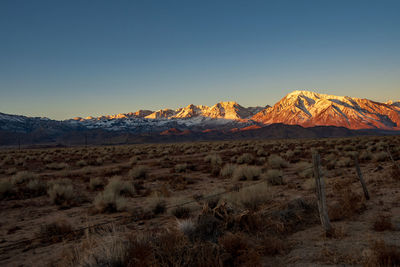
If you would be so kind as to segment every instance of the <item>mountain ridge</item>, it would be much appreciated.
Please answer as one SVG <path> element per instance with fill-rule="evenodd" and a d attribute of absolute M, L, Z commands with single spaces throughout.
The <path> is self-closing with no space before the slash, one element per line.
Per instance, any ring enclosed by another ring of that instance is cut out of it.
<path fill-rule="evenodd" d="M 74 133 L 97 130 L 106 131 L 101 134 L 105 136 L 119 135 L 119 133 L 127 133 L 137 136 L 141 135 L 162 136 L 183 136 L 187 138 L 204 136 L 208 138 L 213 134 L 222 138 L 228 134 L 235 136 L 242 136 L 244 132 L 252 132 L 266 136 L 265 127 L 269 125 L 281 124 L 288 125 L 296 125 L 307 128 L 323 126 L 342 127 L 352 130 L 400 131 L 400 108 L 395 100 L 384 103 L 361 98 L 323 94 L 302 90 L 297 90 L 288 94 L 272 106 L 258 107 L 244 107 L 234 101 L 220 102 L 212 106 L 196 105 L 191 104 L 177 109 L 162 109 L 157 111 L 147 110 L 139 110 L 134 112 L 83 118 L 79 117 L 61 121 L 38 117 L 30 117 L 0 113 L 0 129 L 2 138 L 15 141 L 18 134 L 28 135 L 30 140 L 55 140 L 59 137 Z"/>

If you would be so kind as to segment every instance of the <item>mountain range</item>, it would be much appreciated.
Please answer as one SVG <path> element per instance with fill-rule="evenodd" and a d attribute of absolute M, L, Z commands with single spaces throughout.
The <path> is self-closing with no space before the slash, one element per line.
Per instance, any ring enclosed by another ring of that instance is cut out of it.
<path fill-rule="evenodd" d="M 0 113 L 0 145 L 11 145 L 17 142 L 26 144 L 49 143 L 77 143 L 82 142 L 82 135 L 96 136 L 97 143 L 101 143 L 104 138 L 136 142 L 164 140 L 169 136 L 174 136 L 173 141 L 185 140 L 224 139 L 239 137 L 285 137 L 275 129 L 276 135 L 272 136 L 265 132 L 271 125 L 278 124 L 283 129 L 297 129 L 300 137 L 304 135 L 300 129 L 309 129 L 319 127 L 332 130 L 334 127 L 343 128 L 342 135 L 355 134 L 357 130 L 366 133 L 387 132 L 395 133 L 400 130 L 400 101 L 390 101 L 383 103 L 370 100 L 351 97 L 320 94 L 308 91 L 293 91 L 272 106 L 256 107 L 244 107 L 235 102 L 220 102 L 210 107 L 202 105 L 190 105 L 175 110 L 169 109 L 164 109 L 156 111 L 146 110 L 139 110 L 131 113 L 82 118 L 78 117 L 61 121 L 53 120 L 46 118 L 30 117 Z M 297 137 L 291 131 L 290 137 Z M 329 137 L 324 132 L 323 137 Z"/>

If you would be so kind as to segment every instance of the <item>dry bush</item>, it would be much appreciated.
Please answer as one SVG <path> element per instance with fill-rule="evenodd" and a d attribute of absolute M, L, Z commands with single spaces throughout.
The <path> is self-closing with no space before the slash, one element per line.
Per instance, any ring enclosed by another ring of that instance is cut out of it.
<path fill-rule="evenodd" d="M 283 173 L 281 170 L 271 169 L 269 170 L 268 170 L 266 174 L 266 178 L 269 183 L 269 184 L 274 185 L 280 185 L 284 184 L 283 179 Z"/>
<path fill-rule="evenodd" d="M 257 180 L 260 178 L 261 174 L 261 168 L 257 166 L 256 166 L 241 165 L 236 167 L 233 173 L 233 178 L 236 180 L 242 181 L 245 180 Z"/>
<path fill-rule="evenodd" d="M 190 239 L 193 239 L 196 230 L 196 226 L 195 222 L 191 219 L 183 219 L 181 220 L 177 220 L 177 230 L 184 234 L 185 235 Z"/>
<path fill-rule="evenodd" d="M 315 190 L 316 185 L 315 182 L 315 178 L 310 178 L 306 180 L 305 180 L 302 185 L 302 188 L 306 190 Z"/>
<path fill-rule="evenodd" d="M 258 209 L 261 205 L 265 204 L 271 201 L 272 199 L 271 191 L 266 183 L 255 185 L 243 188 L 237 192 L 233 192 L 229 194 L 225 197 L 227 201 L 241 206 L 245 208 L 253 211 Z"/>
<path fill-rule="evenodd" d="M 359 160 L 362 161 L 367 161 L 372 160 L 373 157 L 371 152 L 367 151 L 368 150 L 364 150 L 360 153 L 359 158 Z"/>
<path fill-rule="evenodd" d="M 181 219 L 188 218 L 190 217 L 191 211 L 190 207 L 184 206 L 179 206 L 171 209 L 171 214 L 177 218 Z"/>
<path fill-rule="evenodd" d="M 122 211 L 126 210 L 127 206 L 127 199 L 123 196 L 126 195 L 133 196 L 135 191 L 133 184 L 128 181 L 124 181 L 119 177 L 113 177 L 104 189 L 104 191 L 99 193 L 95 198 L 93 203 L 96 210 L 102 213 L 105 212 L 111 212 Z"/>
<path fill-rule="evenodd" d="M 167 209 L 167 207 L 165 199 L 162 197 L 156 196 L 149 199 L 149 207 L 152 212 L 156 215 L 165 213 Z"/>
<path fill-rule="evenodd" d="M 47 190 L 47 183 L 37 178 L 36 178 L 29 181 L 26 186 L 26 190 L 28 194 L 35 196 L 41 196 L 46 194 Z"/>
<path fill-rule="evenodd" d="M 252 247 L 250 241 L 245 236 L 241 234 L 237 234 L 227 233 L 223 237 L 219 238 L 218 242 L 228 254 L 228 255 L 224 262 L 224 266 L 257 266 L 261 265 L 261 260 L 260 256 L 254 247 Z"/>
<path fill-rule="evenodd" d="M 379 231 L 394 230 L 394 227 L 391 221 L 391 216 L 388 216 L 380 215 L 376 217 L 374 222 L 373 224 L 373 228 L 375 231 Z"/>
<path fill-rule="evenodd" d="M 83 160 L 80 160 L 76 162 L 76 165 L 79 167 L 83 167 L 88 165 L 87 161 Z"/>
<path fill-rule="evenodd" d="M 29 182 L 32 179 L 37 178 L 37 175 L 27 171 L 21 171 L 23 172 L 19 172 L 11 178 L 11 182 L 15 185 L 17 185 Z"/>
<path fill-rule="evenodd" d="M 232 178 L 234 171 L 237 167 L 237 165 L 231 164 L 227 163 L 229 164 L 225 164 L 223 168 L 222 168 L 220 172 L 220 176 L 226 178 Z"/>
<path fill-rule="evenodd" d="M 273 168 L 285 168 L 289 166 L 288 162 L 278 155 L 274 154 L 273 154 L 268 157 L 268 165 Z"/>
<path fill-rule="evenodd" d="M 367 267 L 373 267 L 400 266 L 400 248 L 397 246 L 392 245 L 388 245 L 383 241 L 375 241 L 370 247 L 371 254 L 365 259 L 364 264 Z"/>
<path fill-rule="evenodd" d="M 0 181 L 0 199 L 2 199 L 6 198 L 10 196 L 14 193 L 13 186 L 13 184 L 8 180 L 4 180 Z"/>
<path fill-rule="evenodd" d="M 102 213 L 107 212 L 113 212 L 122 211 L 126 210 L 127 206 L 127 201 L 125 197 L 118 195 L 111 191 L 106 191 L 99 193 L 95 198 L 93 203 L 95 208 L 97 211 Z"/>
<path fill-rule="evenodd" d="M 9 169 L 5 170 L 5 174 L 9 175 L 13 175 L 17 173 L 18 170 L 15 168 L 7 168 Z"/>
<path fill-rule="evenodd" d="M 184 164 L 179 164 L 175 165 L 174 169 L 176 173 L 186 172 L 188 166 L 187 163 L 182 163 Z"/>
<path fill-rule="evenodd" d="M 46 165 L 46 168 L 52 170 L 60 170 L 68 168 L 70 166 L 66 163 L 57 163 L 53 162 L 55 163 L 50 163 Z"/>
<path fill-rule="evenodd" d="M 237 158 L 236 162 L 239 164 L 251 164 L 255 161 L 255 157 L 251 154 L 249 153 L 245 153 L 243 154 Z"/>
<path fill-rule="evenodd" d="M 340 158 L 336 163 L 336 166 L 340 168 L 345 167 L 351 167 L 354 161 L 349 157 L 342 157 L 344 158 Z"/>
<path fill-rule="evenodd" d="M 148 170 L 147 166 L 142 165 L 132 168 L 129 172 L 129 176 L 134 179 L 146 179 L 148 176 Z"/>
<path fill-rule="evenodd" d="M 312 178 L 313 176 L 313 171 L 312 164 L 307 162 L 300 162 L 296 164 L 296 172 L 300 177 L 305 178 Z"/>
<path fill-rule="evenodd" d="M 210 163 L 211 168 L 210 170 L 211 174 L 217 176 L 220 172 L 222 163 L 222 159 L 219 155 L 215 154 L 213 154 L 206 156 L 205 159 L 206 162 Z"/>
<path fill-rule="evenodd" d="M 135 189 L 133 185 L 130 181 L 124 181 L 118 176 L 113 176 L 109 181 L 109 182 L 105 188 L 105 191 L 111 191 L 118 195 L 133 196 L 135 193 Z"/>
<path fill-rule="evenodd" d="M 329 216 L 332 221 L 339 220 L 353 216 L 354 214 L 361 213 L 365 208 L 364 198 L 360 195 L 352 191 L 350 188 L 347 187 L 343 189 L 338 189 L 334 188 L 334 194 L 337 198 L 337 202 L 333 204 L 329 207 Z"/>
<path fill-rule="evenodd" d="M 102 266 L 136 266 L 140 267 L 149 266 L 154 263 L 153 248 L 150 242 L 150 238 L 143 236 L 128 236 L 123 232 L 113 226 L 108 229 L 103 229 L 97 233 L 86 237 L 79 246 L 75 248 L 66 260 L 64 264 L 66 266 L 85 266 L 89 267 Z"/>
<path fill-rule="evenodd" d="M 204 159 L 204 161 L 211 164 L 212 165 L 220 165 L 222 164 L 222 160 L 220 156 L 217 154 L 209 154 L 211 155 L 207 155 Z"/>
<path fill-rule="evenodd" d="M 380 152 L 374 153 L 373 157 L 374 161 L 379 162 L 386 161 L 388 159 L 388 155 L 387 152 L 382 151 Z"/>
<path fill-rule="evenodd" d="M 41 239 L 42 242 L 60 242 L 67 234 L 71 234 L 72 228 L 71 224 L 65 220 L 60 220 L 50 223 L 42 224 L 40 227 L 40 231 L 38 235 Z"/>
<path fill-rule="evenodd" d="M 48 188 L 47 193 L 49 196 L 52 203 L 57 205 L 66 206 L 66 207 L 71 205 L 75 197 L 72 184 L 56 183 L 54 183 Z"/>
<path fill-rule="evenodd" d="M 98 177 L 94 177 L 96 178 L 91 178 L 89 184 L 89 188 L 92 190 L 98 190 L 103 188 L 105 183 L 103 178 Z"/>

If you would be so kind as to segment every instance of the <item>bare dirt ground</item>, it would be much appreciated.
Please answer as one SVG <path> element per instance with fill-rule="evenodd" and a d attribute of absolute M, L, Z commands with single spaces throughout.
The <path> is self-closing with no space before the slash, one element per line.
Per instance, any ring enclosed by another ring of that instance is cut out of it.
<path fill-rule="evenodd" d="M 0 266 L 292 266 L 329 266 L 334 265 L 369 266 L 400 266 L 400 168 L 400 136 L 386 137 L 366 137 L 331 139 L 265 140 L 116 146 L 112 147 L 82 147 L 0 151 Z M 322 175 L 325 180 L 328 211 L 334 231 L 333 236 L 326 236 L 319 220 L 313 174 L 312 151 L 321 154 Z M 360 165 L 371 199 L 365 199 L 354 165 L 354 157 L 358 157 Z"/>

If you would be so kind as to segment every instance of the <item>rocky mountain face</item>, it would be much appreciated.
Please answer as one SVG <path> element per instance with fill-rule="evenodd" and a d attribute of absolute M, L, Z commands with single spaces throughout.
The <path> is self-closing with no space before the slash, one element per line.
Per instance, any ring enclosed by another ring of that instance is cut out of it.
<path fill-rule="evenodd" d="M 261 111 L 252 117 L 254 121 L 266 124 L 282 123 L 292 125 L 300 125 L 305 127 L 322 126 L 332 126 L 345 127 L 349 129 L 373 129 L 400 130 L 400 109 L 397 105 L 376 102 L 371 100 L 322 94 L 306 91 L 295 91 L 287 95 L 273 106 L 265 109 Z"/>
<path fill-rule="evenodd" d="M 235 102 L 220 102 L 210 107 L 201 105 L 190 105 L 175 110 L 169 109 L 164 109 L 156 111 L 144 110 L 122 114 L 83 118 L 79 117 L 63 121 L 6 114 L 0 113 L 0 145 L 19 142 L 21 138 L 30 143 L 61 141 L 71 139 L 82 140 L 89 133 L 95 135 L 99 143 L 104 138 L 113 138 L 127 135 L 134 136 L 133 140 L 170 140 L 215 139 L 234 138 L 243 136 L 258 137 L 272 137 L 283 138 L 287 136 L 296 136 L 295 131 L 306 133 L 301 129 L 322 126 L 340 127 L 338 131 L 333 128 L 322 128 L 313 132 L 325 136 L 329 136 L 328 130 L 345 135 L 351 134 L 341 129 L 358 130 L 370 129 L 378 131 L 400 131 L 400 101 L 381 103 L 365 99 L 328 95 L 305 91 L 294 91 L 283 98 L 273 106 L 257 107 L 244 107 Z M 283 128 L 284 125 L 293 125 L 299 127 Z M 290 130 L 290 134 L 279 135 Z M 275 124 L 279 126 L 273 127 L 266 127 Z M 171 139 L 167 136 L 175 136 Z"/>

